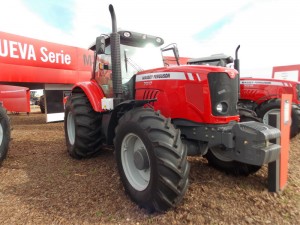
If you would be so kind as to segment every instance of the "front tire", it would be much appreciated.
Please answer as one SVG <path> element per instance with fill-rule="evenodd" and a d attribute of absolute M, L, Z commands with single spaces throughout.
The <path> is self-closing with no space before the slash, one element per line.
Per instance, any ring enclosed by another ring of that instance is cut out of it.
<path fill-rule="evenodd" d="M 70 96 L 67 101 L 66 106 L 65 112 L 64 125 L 66 141 L 67 149 L 70 156 L 77 159 L 88 158 L 97 155 L 101 150 L 102 145 L 104 141 L 104 137 L 103 137 L 101 128 L 102 117 L 101 113 L 95 112 L 92 107 L 86 95 L 82 93 L 75 93 Z"/>
<path fill-rule="evenodd" d="M 290 130 L 291 134 L 291 135 L 289 136 L 294 137 L 300 132 L 300 107 L 299 107 L 294 104 L 292 104 L 292 117 L 291 132 Z"/>
<path fill-rule="evenodd" d="M 248 176 L 248 175 L 256 173 L 261 167 L 261 166 L 252 165 L 240 162 L 235 161 L 222 155 L 222 151 L 226 151 L 226 149 L 222 146 L 215 146 L 217 147 L 210 148 L 205 156 L 205 157 L 208 161 L 210 165 L 219 170 L 223 172 L 224 172 L 238 176 L 242 175 L 243 176 Z"/>
<path fill-rule="evenodd" d="M 280 113 L 281 104 L 281 100 L 279 99 L 272 99 L 265 102 L 258 106 L 256 110 L 257 114 L 263 121 L 263 123 L 268 124 L 269 116 L 270 113 L 275 113 L 279 112 Z M 292 104 L 291 121 L 292 119 L 290 130 L 290 138 L 292 138 L 296 136 L 299 132 L 300 124 L 300 111 L 299 107 L 294 104 Z"/>
<path fill-rule="evenodd" d="M 240 162 L 238 162 L 226 157 L 222 154 L 222 151 L 226 151 L 226 148 L 222 146 L 217 146 L 209 149 L 205 157 L 208 161 L 210 165 L 219 170 L 230 174 L 248 176 L 248 175 L 256 173 L 261 167 L 261 166 L 252 165 Z M 260 118 L 258 118 L 255 112 L 251 110 L 243 108 L 239 108 L 240 122 L 244 122 L 251 121 L 261 122 Z"/>
<path fill-rule="evenodd" d="M 238 107 L 238 110 L 240 118 L 240 122 L 247 122 L 249 121 L 262 122 L 262 121 L 254 111 L 246 108 Z"/>
<path fill-rule="evenodd" d="M 187 161 L 187 150 L 180 137 L 180 131 L 174 128 L 170 121 L 158 113 L 148 108 L 137 108 L 127 112 L 120 118 L 118 126 L 116 128 L 116 136 L 114 140 L 117 164 L 121 179 L 126 192 L 134 202 L 135 202 L 141 207 L 146 209 L 150 212 L 156 211 L 161 212 L 165 211 L 179 203 L 187 190 L 188 184 L 189 165 Z"/>
<path fill-rule="evenodd" d="M 5 158 L 6 158 L 9 147 L 10 137 L 11 133 L 10 126 L 10 121 L 5 109 L 0 105 L 0 166 Z"/>

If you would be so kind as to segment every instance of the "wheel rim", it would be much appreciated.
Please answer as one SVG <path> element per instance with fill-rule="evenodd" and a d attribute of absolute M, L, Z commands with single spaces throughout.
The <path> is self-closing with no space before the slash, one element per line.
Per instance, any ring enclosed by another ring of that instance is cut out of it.
<path fill-rule="evenodd" d="M 218 146 L 219 147 L 211 147 L 210 150 L 215 157 L 220 160 L 224 162 L 230 162 L 234 161 L 232 159 L 225 156 L 223 156 L 225 155 L 221 153 L 225 151 L 224 150 L 223 148 Z"/>
<path fill-rule="evenodd" d="M 3 137 L 4 136 L 3 131 L 2 124 L 0 124 L 0 147 L 2 145 Z"/>
<path fill-rule="evenodd" d="M 268 111 L 264 114 L 263 119 L 263 123 L 265 124 L 269 124 L 269 114 L 274 113 L 280 113 L 280 109 L 272 109 Z"/>
<path fill-rule="evenodd" d="M 74 145 L 75 141 L 75 123 L 73 114 L 70 112 L 68 113 L 67 122 L 67 130 L 69 142 L 72 145 Z"/>
<path fill-rule="evenodd" d="M 132 133 L 128 133 L 124 138 L 122 142 L 121 149 L 121 158 L 123 169 L 127 179 L 134 189 L 139 190 L 137 191 L 142 191 L 146 189 L 149 183 L 150 179 L 150 171 L 151 169 L 149 157 L 147 150 L 142 140 L 136 135 Z M 146 163 L 142 166 L 136 162 L 137 156 L 139 156 L 142 155 L 143 159 Z"/>

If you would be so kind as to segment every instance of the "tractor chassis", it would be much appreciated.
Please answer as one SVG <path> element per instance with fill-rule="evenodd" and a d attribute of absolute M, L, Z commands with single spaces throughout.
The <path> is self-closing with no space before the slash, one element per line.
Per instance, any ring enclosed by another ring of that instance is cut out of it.
<path fill-rule="evenodd" d="M 208 148 L 220 146 L 225 150 L 220 153 L 224 155 L 224 157 L 232 159 L 232 160 L 258 166 L 274 161 L 278 157 L 280 150 L 280 146 L 269 142 L 272 140 L 277 138 L 281 135 L 279 130 L 270 126 L 257 122 L 252 121 L 240 123 L 235 122 L 224 125 L 217 125 L 199 124 L 183 120 L 173 120 L 175 126 L 180 129 L 183 137 L 187 140 L 186 143 L 192 147 L 192 143 L 196 143 L 200 144 L 199 153 L 203 155 L 206 154 Z M 207 146 L 201 148 L 201 144 Z M 195 151 L 189 155 L 194 155 Z"/>

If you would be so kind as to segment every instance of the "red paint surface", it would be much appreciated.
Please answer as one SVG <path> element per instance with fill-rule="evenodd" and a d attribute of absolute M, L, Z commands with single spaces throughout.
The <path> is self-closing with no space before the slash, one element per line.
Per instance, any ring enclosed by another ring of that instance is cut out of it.
<path fill-rule="evenodd" d="M 28 88 L 24 87 L 5 85 L 0 85 L 0 101 L 7 110 L 13 112 L 30 112 L 30 91 Z"/>
<path fill-rule="evenodd" d="M 283 94 L 291 94 L 292 96 L 292 102 L 298 105 L 300 104 L 300 100 L 297 97 L 298 95 L 296 87 L 299 83 L 299 82 L 284 80 L 261 78 L 241 78 L 240 93 L 240 99 L 245 100 L 250 100 L 255 102 L 258 104 L 260 104 L 270 99 L 279 98 L 281 98 L 282 93 Z M 261 84 L 253 83 L 250 81 L 255 82 L 261 82 Z M 245 84 L 242 83 L 246 81 L 249 81 L 249 83 Z"/>
<path fill-rule="evenodd" d="M 0 32 L 0 82 L 16 82 L 39 83 L 73 84 L 77 82 L 90 80 L 91 75 L 91 69 L 93 56 L 93 52 L 85 49 L 58 44 L 39 40 L 12 34 Z"/>

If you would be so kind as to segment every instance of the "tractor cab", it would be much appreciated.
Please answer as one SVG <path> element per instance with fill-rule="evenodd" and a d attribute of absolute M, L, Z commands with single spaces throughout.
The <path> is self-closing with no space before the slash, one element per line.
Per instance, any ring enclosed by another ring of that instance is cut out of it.
<path fill-rule="evenodd" d="M 129 31 L 118 31 L 120 38 L 120 56 L 121 76 L 121 80 L 123 91 L 128 89 L 128 86 L 132 86 L 134 80 L 133 76 L 138 73 L 138 72 L 163 66 L 161 59 L 160 47 L 164 42 L 162 38 L 146 34 Z M 113 97 L 112 67 L 111 56 L 111 42 L 110 36 L 105 35 L 101 35 L 89 49 L 95 51 L 94 65 L 93 69 L 92 78 L 101 86 L 103 91 L 107 97 Z"/>

